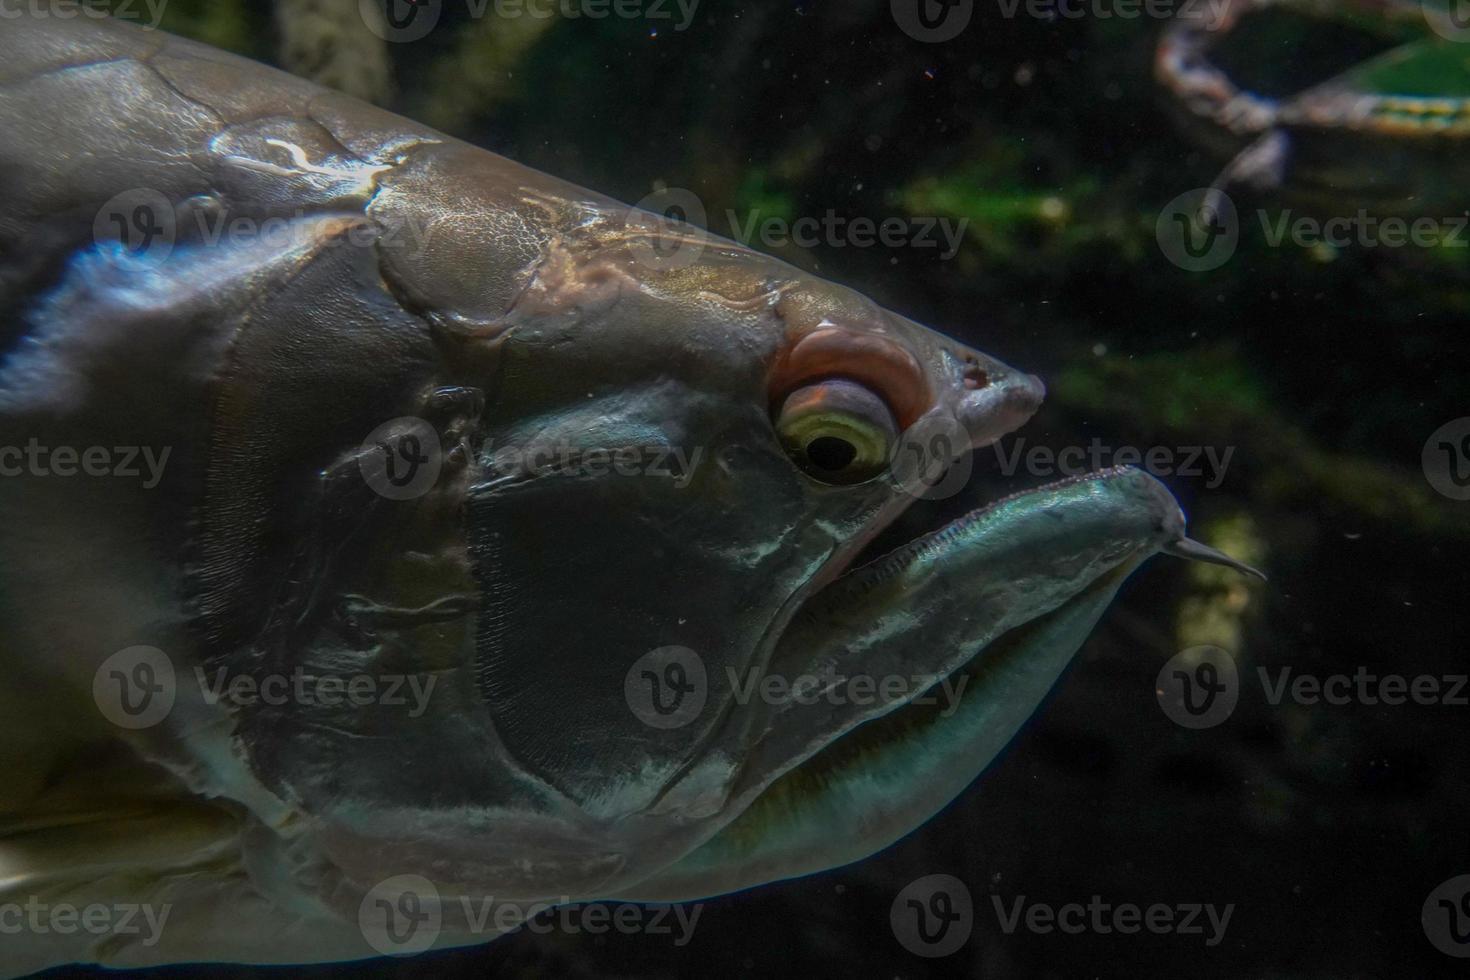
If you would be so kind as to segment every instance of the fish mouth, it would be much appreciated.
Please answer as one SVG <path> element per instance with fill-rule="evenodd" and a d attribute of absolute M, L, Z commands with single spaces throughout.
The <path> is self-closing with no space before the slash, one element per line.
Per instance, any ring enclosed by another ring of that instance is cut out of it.
<path fill-rule="evenodd" d="M 1184 540 L 1184 518 L 1172 496 L 1157 480 L 1132 467 L 1116 467 L 1054 481 L 1001 496 L 917 536 L 901 537 L 913 522 L 899 517 L 855 555 L 848 567 L 805 599 L 777 641 L 766 672 L 779 678 L 779 689 L 808 692 L 768 706 L 760 750 L 745 769 L 751 779 L 768 779 L 771 773 L 818 770 L 859 731 L 870 746 L 912 726 L 912 714 L 925 715 L 926 693 L 974 668 L 1003 637 L 1088 595 L 1089 588 L 1123 566 L 1122 575 L 1169 542 Z M 863 687 L 896 693 L 858 699 L 851 691 L 855 678 L 863 678 Z"/>
<path fill-rule="evenodd" d="M 793 697 L 767 705 L 731 797 L 737 817 L 697 849 L 639 889 L 646 896 L 711 894 L 858 861 L 911 832 L 963 792 L 1007 745 L 1051 690 L 1127 576 L 1158 551 L 1244 567 L 1185 536 L 1184 518 L 1168 489 L 1139 469 L 1118 466 L 1006 495 L 847 571 L 807 599 L 777 643 L 769 672 L 783 678 Z"/>
<path fill-rule="evenodd" d="M 951 715 L 950 692 L 966 688 L 985 671 L 988 659 L 1017 643 L 1017 638 L 1049 620 L 1061 618 L 1067 608 L 1086 603 L 1102 591 L 1110 595 L 1146 555 L 1131 563 L 1120 562 L 1081 586 L 1055 606 L 1008 626 L 986 645 L 976 648 L 914 697 L 860 723 L 791 770 L 783 778 L 795 784 L 823 782 L 830 773 L 896 743 L 921 736 Z M 1067 489 L 1131 475 L 1132 467 L 1113 467 L 1071 476 L 1003 494 L 915 535 L 911 525 L 925 519 L 917 507 L 908 509 L 862 548 L 831 584 L 808 599 L 814 611 L 843 591 L 859 590 L 913 561 L 913 556 L 940 547 L 946 537 L 956 535 L 1013 505 L 1026 505 L 1052 497 Z M 1160 525 L 1171 538 L 1177 517 L 1178 539 L 1183 540 L 1183 515 L 1161 513 Z M 774 785 L 766 792 L 797 788 Z M 803 615 L 820 615 L 803 609 Z"/>
<path fill-rule="evenodd" d="M 943 682 L 976 677 L 991 657 L 1020 631 L 1036 631 L 1038 622 L 1060 620 L 1078 606 L 1103 606 L 1127 576 L 1156 552 L 1223 565 L 1265 579 L 1260 572 L 1185 536 L 1185 517 L 1171 493 L 1157 480 L 1133 466 L 1113 466 L 1002 494 L 927 531 L 912 535 L 912 524 L 925 515 L 910 507 L 855 555 L 848 568 L 807 600 L 797 615 L 798 624 L 832 623 L 831 610 L 868 606 L 866 613 L 877 620 L 900 603 L 910 583 L 916 595 L 927 589 L 964 594 L 967 574 L 988 572 L 1003 583 L 1010 574 L 1026 585 L 995 607 L 1003 614 L 988 623 L 983 614 L 971 617 L 992 630 L 967 642 L 963 630 L 934 637 L 954 643 L 958 657 L 933 659 L 916 647 L 888 660 L 888 666 L 912 665 L 916 676 L 931 680 L 926 688 L 886 710 L 872 713 L 796 768 L 824 764 L 827 752 L 852 752 L 854 743 L 878 744 L 936 714 L 948 715 L 934 692 Z M 992 569 L 976 568 L 963 555 L 971 547 L 998 558 Z M 890 587 L 918 568 L 912 582 Z M 947 569 L 951 561 L 964 567 L 957 575 Z M 847 638 L 859 641 L 870 638 L 860 632 Z M 847 616 L 839 614 L 835 621 L 848 625 Z M 1006 564 L 1007 553 L 1020 561 Z M 927 610 L 943 616 L 945 608 Z M 848 649 L 868 645 L 853 641 Z"/>

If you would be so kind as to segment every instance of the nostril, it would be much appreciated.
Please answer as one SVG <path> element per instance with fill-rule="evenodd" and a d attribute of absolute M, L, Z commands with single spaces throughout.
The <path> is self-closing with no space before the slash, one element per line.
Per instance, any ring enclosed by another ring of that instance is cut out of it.
<path fill-rule="evenodd" d="M 986 387 L 990 384 L 990 378 L 988 374 L 980 365 L 977 358 L 972 355 L 964 357 L 965 366 L 962 375 L 964 386 L 968 389 L 976 390 Z"/>

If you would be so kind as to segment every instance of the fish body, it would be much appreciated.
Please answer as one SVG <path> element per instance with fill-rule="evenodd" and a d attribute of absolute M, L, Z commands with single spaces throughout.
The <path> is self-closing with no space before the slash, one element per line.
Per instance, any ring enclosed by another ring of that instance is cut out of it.
<path fill-rule="evenodd" d="M 602 899 L 690 900 L 858 860 L 911 831 L 965 789 L 1037 706 L 1126 576 L 1155 551 L 1187 549 L 1180 510 L 1159 483 L 1136 470 L 1112 470 L 997 501 L 860 569 L 856 555 L 930 486 L 929 474 L 1023 424 L 1042 400 L 1038 379 L 765 255 L 657 218 L 304 81 L 191 42 L 109 21 L 30 18 L 6 25 L 0 45 L 0 629 L 6 738 L 0 740 L 0 902 L 145 907 L 155 930 L 28 930 L 5 941 L 15 974 L 62 963 L 317 962 L 484 941 L 496 932 L 476 910 Z M 405 946 L 394 915 L 432 911 L 433 933 Z M 963 693 L 942 706 L 923 697 L 944 684 Z"/>

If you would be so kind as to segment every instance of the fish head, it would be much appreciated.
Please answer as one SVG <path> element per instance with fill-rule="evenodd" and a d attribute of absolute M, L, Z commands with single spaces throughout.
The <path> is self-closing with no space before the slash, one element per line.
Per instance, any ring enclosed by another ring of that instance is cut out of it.
<path fill-rule="evenodd" d="M 433 687 L 408 703 L 299 703 L 240 711 L 231 750 L 293 815 L 252 838 L 253 863 L 340 902 L 342 913 L 384 876 L 431 869 L 443 890 L 520 897 L 687 899 L 854 861 L 910 832 L 966 787 L 1040 703 L 1125 576 L 1154 551 L 1183 547 L 1183 516 L 1163 485 L 1137 470 L 1112 470 L 999 499 L 872 562 L 853 567 L 868 543 L 941 481 L 946 468 L 1026 422 L 1045 394 L 1037 378 L 837 286 L 739 245 L 569 190 L 549 200 L 545 190 L 459 215 L 426 252 L 410 257 L 379 246 L 368 268 L 323 278 L 391 290 L 394 315 L 428 321 L 433 351 L 398 360 L 356 356 L 328 393 L 281 373 L 273 327 L 234 349 L 243 362 L 264 350 L 266 367 L 234 377 L 231 412 L 283 418 L 237 426 L 243 433 L 292 431 L 353 392 L 374 412 L 428 390 L 426 416 L 449 404 L 452 422 L 436 421 L 444 474 L 420 496 L 365 505 L 317 502 L 296 534 L 307 543 L 336 539 L 319 573 L 290 573 L 307 607 L 348 610 L 347 621 L 295 611 L 278 647 L 282 661 L 316 674 L 358 670 L 425 678 Z M 481 218 L 515 207 L 538 234 L 515 268 L 467 275 L 491 234 Z M 261 481 L 259 455 L 232 448 L 218 482 Z M 964 705 L 937 717 L 920 703 L 928 690 L 958 677 Z M 305 272 L 291 278 L 320 322 L 321 291 Z M 327 488 L 352 484 L 351 462 L 328 468 Z M 485 282 L 506 287 L 493 305 L 478 300 Z M 374 199 L 387 207 L 412 196 L 387 190 Z M 239 524 L 242 512 L 227 499 L 222 520 Z M 302 453 L 271 448 L 286 466 Z"/>
<path fill-rule="evenodd" d="M 717 813 L 738 759 L 711 749 L 723 730 L 756 717 L 737 697 L 739 683 L 765 667 L 785 627 L 808 596 L 841 573 L 861 548 L 920 495 L 897 472 L 930 474 L 1020 425 L 1038 408 L 1044 391 L 1039 380 L 893 313 L 857 294 L 762 255 L 686 228 L 654 227 L 618 215 L 584 224 L 579 240 L 558 243 L 518 302 L 505 334 L 480 457 L 484 475 L 467 489 L 467 532 L 484 592 L 477 656 L 481 694 L 513 757 L 603 818 L 624 818 L 655 806 L 672 781 L 691 767 L 708 767 L 711 793 L 687 806 Z"/>

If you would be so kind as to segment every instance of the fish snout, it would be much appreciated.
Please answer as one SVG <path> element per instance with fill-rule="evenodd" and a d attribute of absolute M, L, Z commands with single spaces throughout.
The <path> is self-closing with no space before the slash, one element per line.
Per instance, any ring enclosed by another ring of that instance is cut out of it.
<path fill-rule="evenodd" d="M 968 432 L 972 449 L 978 449 L 988 445 L 1025 424 L 1039 408 L 1046 394 L 1045 385 L 1038 377 L 1019 371 L 993 359 L 972 355 L 967 357 L 961 389 L 956 400 L 955 416 Z"/>

